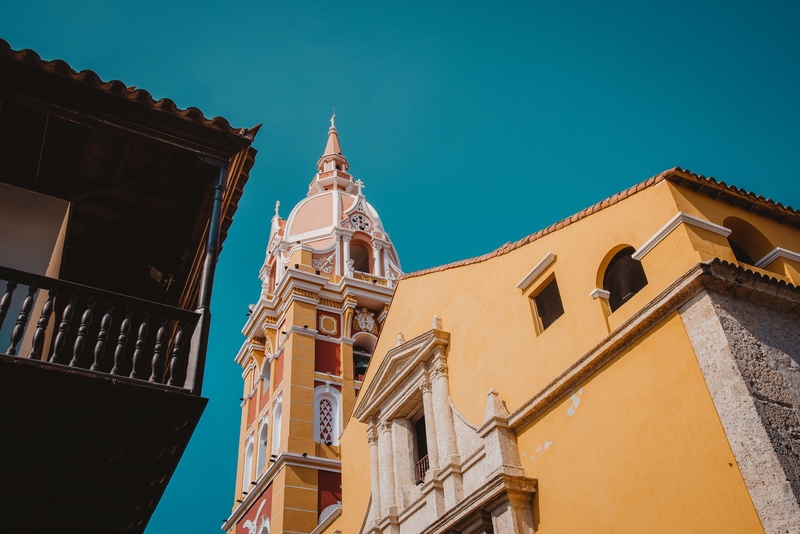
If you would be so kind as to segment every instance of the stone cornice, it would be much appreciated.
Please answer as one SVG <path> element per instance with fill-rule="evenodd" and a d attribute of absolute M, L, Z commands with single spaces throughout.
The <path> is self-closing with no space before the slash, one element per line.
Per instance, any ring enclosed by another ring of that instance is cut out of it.
<path fill-rule="evenodd" d="M 458 524 L 468 519 L 471 515 L 492 505 L 494 501 L 502 498 L 503 494 L 510 492 L 529 495 L 531 499 L 536 490 L 537 480 L 522 476 L 515 476 L 504 474 L 500 474 L 488 480 L 477 490 L 462 500 L 426 528 L 421 534 L 442 534 L 454 531 Z"/>
<path fill-rule="evenodd" d="M 776 247 L 753 265 L 759 268 L 766 268 L 771 263 L 779 258 L 783 258 L 800 263 L 800 254 L 796 252 L 780 247 Z"/>

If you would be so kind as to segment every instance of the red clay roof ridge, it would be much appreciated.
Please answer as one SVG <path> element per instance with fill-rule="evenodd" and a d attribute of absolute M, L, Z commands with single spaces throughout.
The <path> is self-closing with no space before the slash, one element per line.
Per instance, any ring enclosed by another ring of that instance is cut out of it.
<path fill-rule="evenodd" d="M 0 38 L 0 57 L 6 57 L 19 62 L 31 65 L 49 73 L 69 78 L 75 82 L 82 83 L 123 99 L 141 104 L 153 109 L 165 112 L 177 117 L 220 130 L 238 136 L 252 140 L 250 132 L 257 128 L 233 128 L 225 117 L 206 118 L 202 111 L 195 107 L 189 107 L 185 109 L 178 108 L 174 101 L 168 98 L 155 100 L 149 92 L 143 89 L 138 89 L 134 86 L 127 86 L 124 82 L 117 80 L 103 81 L 98 74 L 91 70 L 76 71 L 65 61 L 60 59 L 50 60 L 43 60 L 34 50 L 26 49 L 14 50 L 7 41 Z"/>
<path fill-rule="evenodd" d="M 722 181 L 718 181 L 714 178 L 696 174 L 680 167 L 673 167 L 630 187 L 549 226 L 512 243 L 507 243 L 495 250 L 483 255 L 404 274 L 399 280 L 417 277 L 462 266 L 480 263 L 495 257 L 506 254 L 538 239 L 556 231 L 623 200 L 644 189 L 652 186 L 666 179 L 673 179 L 677 181 L 687 181 L 708 186 L 713 188 L 741 198 L 746 201 L 764 206 L 770 210 L 774 210 L 782 212 L 789 216 L 800 217 L 800 212 L 782 204 L 737 187 L 728 185 Z"/>

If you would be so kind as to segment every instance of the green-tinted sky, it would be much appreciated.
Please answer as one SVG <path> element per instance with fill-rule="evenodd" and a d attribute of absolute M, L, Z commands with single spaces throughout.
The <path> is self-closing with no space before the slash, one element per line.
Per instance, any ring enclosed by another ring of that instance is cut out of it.
<path fill-rule="evenodd" d="M 783 1 L 559 2 L 227 2 L 75 1 L 58 3 L 29 0 L 0 6 L 0 35 L 15 48 L 33 48 L 45 59 L 65 59 L 76 69 L 93 69 L 104 79 L 115 78 L 175 101 L 180 107 L 197 106 L 209 116 L 223 115 L 237 128 L 264 123 L 254 145 L 260 151 L 220 262 L 214 295 L 212 335 L 204 393 L 211 400 L 198 429 L 147 530 L 148 534 L 180 532 L 214 533 L 232 508 L 239 422 L 240 371 L 232 360 L 240 345 L 247 304 L 259 298 L 257 274 L 263 260 L 274 202 L 281 199 L 283 217 L 304 195 L 324 145 L 332 105 L 337 104 L 337 128 L 353 174 L 365 182 L 367 199 L 378 209 L 407 272 L 481 254 L 533 232 L 676 164 L 795 206 L 800 204 L 800 105 L 800 3 Z"/>

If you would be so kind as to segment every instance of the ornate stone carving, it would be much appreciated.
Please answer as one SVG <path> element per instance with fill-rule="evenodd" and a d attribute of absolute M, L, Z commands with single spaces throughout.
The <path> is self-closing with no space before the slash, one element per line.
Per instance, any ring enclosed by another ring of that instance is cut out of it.
<path fill-rule="evenodd" d="M 357 330 L 377 334 L 377 324 L 375 318 L 375 314 L 362 306 L 361 310 L 357 310 L 354 315 L 354 326 Z"/>
<path fill-rule="evenodd" d="M 391 432 L 393 427 L 393 424 L 391 420 L 386 420 L 379 423 L 378 424 L 378 431 L 382 433 Z"/>
<path fill-rule="evenodd" d="M 439 362 L 434 365 L 430 372 L 431 379 L 436 379 L 440 377 L 448 377 L 448 367 L 444 362 Z"/>
<path fill-rule="evenodd" d="M 373 444 L 377 445 L 378 437 L 378 433 L 374 425 L 373 425 L 368 428 L 367 435 L 367 440 L 370 445 L 374 445 Z"/>
<path fill-rule="evenodd" d="M 317 259 L 312 259 L 312 267 L 326 274 L 330 274 L 333 270 L 333 261 L 336 253 L 333 253 L 328 256 L 329 257 Z"/>
<path fill-rule="evenodd" d="M 341 309 L 343 303 L 332 300 L 323 298 L 320 298 L 319 301 L 320 305 L 328 306 L 329 307 L 334 308 Z"/>
<path fill-rule="evenodd" d="M 430 381 L 426 378 L 424 378 L 419 387 L 420 391 L 424 393 L 428 393 L 432 391 L 432 389 Z"/>
<path fill-rule="evenodd" d="M 316 294 L 314 292 L 307 290 L 294 287 L 296 288 L 292 288 L 292 294 L 309 298 L 316 298 Z"/>

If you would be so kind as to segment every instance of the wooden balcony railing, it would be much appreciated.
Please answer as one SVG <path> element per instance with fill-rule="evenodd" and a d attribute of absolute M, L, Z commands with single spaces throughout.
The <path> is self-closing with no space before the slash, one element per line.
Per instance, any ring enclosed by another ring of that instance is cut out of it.
<path fill-rule="evenodd" d="M 0 353 L 45 361 L 117 376 L 121 376 L 193 390 L 193 384 L 185 384 L 187 375 L 198 376 L 196 372 L 187 373 L 189 361 L 198 362 L 203 358 L 184 358 L 200 317 L 198 313 L 73 283 L 6 268 L 0 266 L 0 332 L 4 332 L 0 344 Z M 2 329 L 6 319 L 16 321 L 8 336 L 9 327 Z M 17 354 L 22 349 L 28 354 Z"/>
<path fill-rule="evenodd" d="M 416 462 L 415 469 L 416 481 L 418 484 L 424 482 L 426 474 L 429 468 L 429 459 L 428 455 L 426 455 Z"/>

